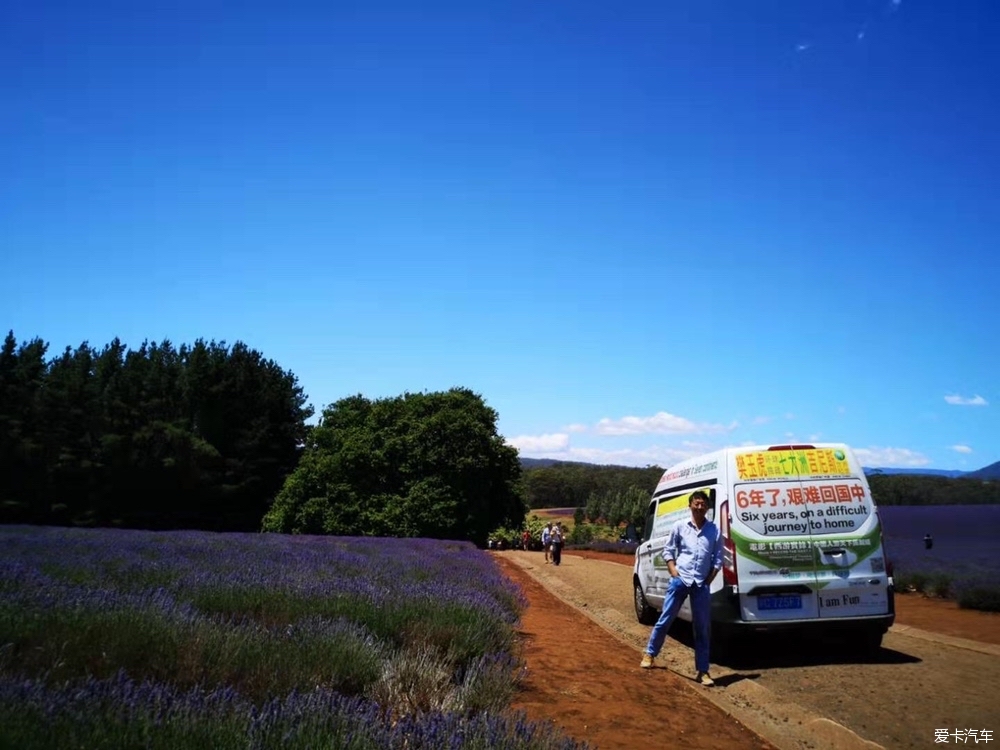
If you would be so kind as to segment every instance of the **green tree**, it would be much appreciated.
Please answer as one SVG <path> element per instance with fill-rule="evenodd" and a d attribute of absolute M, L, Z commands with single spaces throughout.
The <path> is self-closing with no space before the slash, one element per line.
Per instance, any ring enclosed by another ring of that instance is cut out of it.
<path fill-rule="evenodd" d="M 48 510 L 48 477 L 46 473 L 44 431 L 40 423 L 39 406 L 45 382 L 47 344 L 37 338 L 19 345 L 11 330 L 6 337 L 0 353 L 0 520 L 23 522 L 39 522 L 45 518 Z"/>
<path fill-rule="evenodd" d="M 144 342 L 137 350 L 129 350 L 117 339 L 99 351 L 83 343 L 46 363 L 47 344 L 37 339 L 18 346 L 11 331 L 0 350 L 0 521 L 13 521 L 159 528 L 254 529 L 297 462 L 308 430 L 305 422 L 312 413 L 294 375 L 240 342 L 233 346 L 199 340 L 192 346 Z"/>
<path fill-rule="evenodd" d="M 647 507 L 651 497 L 651 493 L 642 487 L 632 485 L 622 490 L 608 490 L 592 493 L 586 507 L 586 515 L 592 523 L 601 521 L 611 528 L 616 529 L 623 525 L 634 524 L 638 527 L 642 527 Z"/>
<path fill-rule="evenodd" d="M 265 532 L 347 534 L 468 539 L 485 544 L 489 531 L 503 525 L 518 529 L 524 521 L 524 503 L 518 491 L 520 468 L 516 450 L 506 445 L 496 430 L 497 415 L 479 396 L 468 389 L 454 388 L 445 392 L 410 394 L 371 401 L 360 395 L 340 400 L 326 409 L 319 424 L 310 433 L 300 465 L 288 478 L 261 524 Z"/>
<path fill-rule="evenodd" d="M 625 491 L 632 486 L 643 488 L 647 493 L 652 493 L 663 472 L 662 468 L 655 466 L 641 468 L 584 464 L 571 462 L 557 462 L 550 466 L 528 468 L 524 471 L 523 482 L 525 498 L 530 508 L 578 507 L 585 504 L 590 520 L 597 518 L 591 514 L 591 501 L 595 493 L 602 495 Z"/>

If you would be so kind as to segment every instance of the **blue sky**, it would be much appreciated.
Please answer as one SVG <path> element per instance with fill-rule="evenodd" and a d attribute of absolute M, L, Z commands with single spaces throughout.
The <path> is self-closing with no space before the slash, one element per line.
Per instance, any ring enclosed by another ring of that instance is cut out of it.
<path fill-rule="evenodd" d="M 317 409 L 352 394 L 375 398 L 463 385 L 481 394 L 499 413 L 499 430 L 527 456 L 660 466 L 725 445 L 817 440 L 849 442 L 867 465 L 975 469 L 1000 459 L 1000 377 L 1000 5 L 990 0 L 844 0 L 493 3 L 385 2 L 68 2 L 5 0 L 0 6 L 0 253 L 4 275 L 0 319 L 21 341 L 40 335 L 56 353 L 69 344 L 209 339 L 245 342 L 294 372 Z"/>

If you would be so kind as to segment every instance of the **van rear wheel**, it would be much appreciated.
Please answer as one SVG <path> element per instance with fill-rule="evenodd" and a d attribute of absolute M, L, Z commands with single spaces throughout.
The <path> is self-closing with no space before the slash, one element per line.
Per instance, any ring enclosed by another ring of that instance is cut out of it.
<path fill-rule="evenodd" d="M 651 625 L 655 624 L 658 618 L 658 612 L 647 603 L 640 584 L 637 580 L 634 584 L 634 602 L 637 619 L 640 624 L 647 625 Z"/>
<path fill-rule="evenodd" d="M 860 645 L 862 655 L 869 657 L 873 657 L 877 655 L 881 648 L 884 632 L 880 629 L 872 629 L 863 631 Z"/>
<path fill-rule="evenodd" d="M 733 628 L 726 628 L 713 625 L 711 633 L 711 658 L 718 663 L 723 664 L 730 662 L 742 652 L 746 651 L 748 635 L 740 632 Z"/>

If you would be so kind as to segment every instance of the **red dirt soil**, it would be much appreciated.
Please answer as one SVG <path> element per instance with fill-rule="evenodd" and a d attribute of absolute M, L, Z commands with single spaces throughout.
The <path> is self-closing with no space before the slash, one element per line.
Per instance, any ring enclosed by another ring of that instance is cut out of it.
<path fill-rule="evenodd" d="M 534 721 L 551 721 L 569 736 L 603 750 L 625 750 L 665 742 L 691 750 L 725 748 L 744 750 L 774 750 L 772 746 L 697 693 L 704 689 L 667 670 L 639 670 L 639 652 L 614 637 L 575 609 L 557 599 L 514 563 L 498 555 L 497 560 L 505 574 L 520 586 L 529 602 L 521 621 L 520 633 L 527 674 L 513 708 L 523 710 Z M 957 637 L 1000 645 L 1000 615 L 959 609 L 954 603 L 912 594 L 896 596 L 896 623 Z M 573 550 L 564 554 L 631 565 L 631 557 L 625 555 Z"/>
<path fill-rule="evenodd" d="M 714 750 L 721 747 L 742 750 L 775 750 L 772 746 L 686 686 L 682 677 L 664 670 L 640 670 L 638 665 L 641 655 L 571 607 L 555 598 L 516 564 L 499 556 L 497 560 L 505 574 L 520 586 L 529 603 L 522 617 L 520 633 L 527 674 L 513 708 L 522 710 L 534 721 L 551 721 L 572 738 L 604 750 L 631 750 L 664 742 L 681 746 L 688 750 Z"/>

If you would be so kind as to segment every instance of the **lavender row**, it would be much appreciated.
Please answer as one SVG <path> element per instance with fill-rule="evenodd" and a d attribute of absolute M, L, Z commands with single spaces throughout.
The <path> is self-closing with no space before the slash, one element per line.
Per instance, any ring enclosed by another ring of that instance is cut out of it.
<path fill-rule="evenodd" d="M 899 592 L 914 591 L 929 595 L 955 599 L 962 607 L 993 611 L 1000 610 L 1000 555 L 995 540 L 1000 532 L 1000 506 L 890 506 L 880 510 L 884 528 L 887 553 L 894 566 L 895 583 Z M 928 548 L 923 539 L 929 533 L 933 544 Z"/>
<path fill-rule="evenodd" d="M 469 544 L 428 540 L 369 539 L 190 532 L 163 533 L 136 531 L 0 527 L 0 668 L 9 674 L 44 675 L 49 682 L 91 677 L 106 678 L 123 668 L 134 679 L 162 680 L 184 689 L 196 685 L 234 689 L 255 700 L 318 686 L 351 695 L 384 697 L 417 710 L 447 707 L 490 711 L 508 702 L 517 676 L 513 625 L 524 602 L 518 589 L 502 576 L 490 558 Z M 413 665 L 441 678 L 430 683 Z M 419 695 L 406 695 L 407 686 L 415 686 Z"/>
<path fill-rule="evenodd" d="M 471 543 L 418 539 L 388 539 L 181 532 L 162 533 L 126 530 L 35 527 L 3 527 L 0 533 L 0 586 L 15 577 L 30 576 L 34 583 L 71 582 L 125 591 L 161 588 L 187 599 L 206 589 L 275 590 L 314 598 L 356 593 L 380 604 L 401 596 L 441 598 L 497 609 L 497 613 L 513 623 L 519 604 L 517 591 Z"/>
<path fill-rule="evenodd" d="M 321 689 L 292 693 L 257 705 L 230 688 L 178 690 L 169 685 L 150 681 L 135 682 L 122 672 L 107 680 L 88 679 L 52 687 L 37 679 L 14 679 L 0 675 L 0 746 L 24 748 L 75 747 L 123 747 L 162 748 L 191 747 L 281 749 L 327 747 L 347 750 L 394 749 L 420 750 L 497 748 L 511 750 L 583 750 L 587 747 L 567 739 L 548 725 L 528 723 L 523 716 L 436 710 L 396 719 L 373 701 Z"/>

